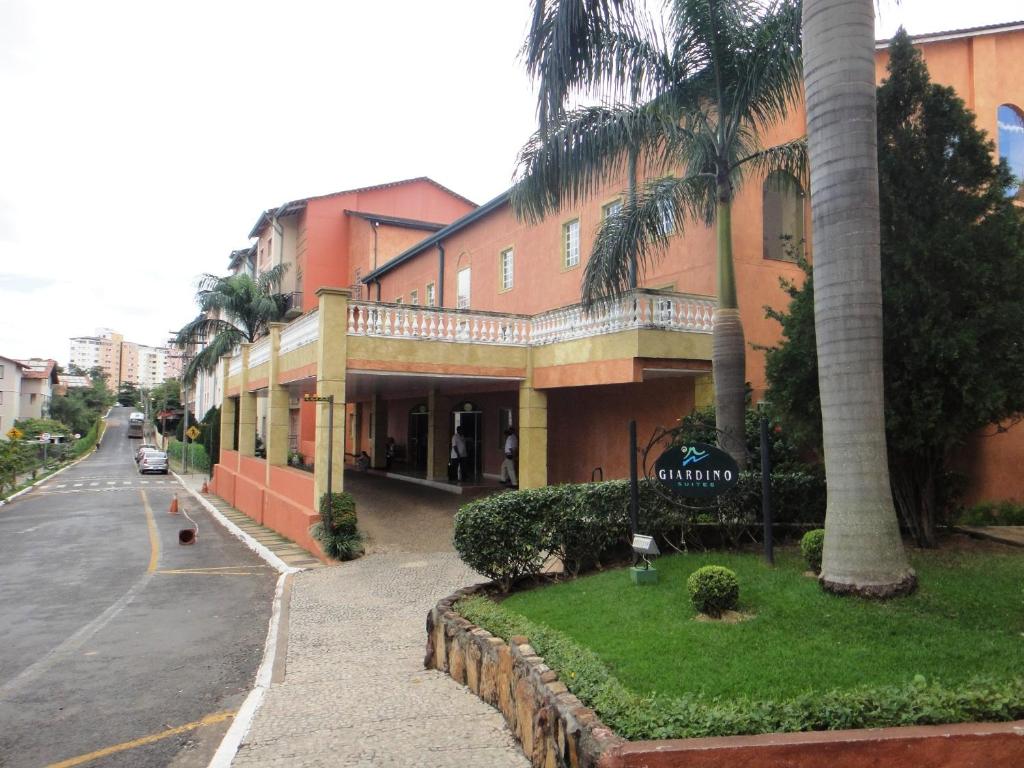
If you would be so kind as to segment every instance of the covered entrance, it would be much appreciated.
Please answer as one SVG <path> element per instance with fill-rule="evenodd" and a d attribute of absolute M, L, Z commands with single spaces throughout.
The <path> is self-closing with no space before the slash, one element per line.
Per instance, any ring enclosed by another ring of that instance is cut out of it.
<path fill-rule="evenodd" d="M 407 468 L 416 473 L 426 473 L 428 462 L 429 434 L 429 412 L 426 403 L 414 407 L 409 411 L 407 438 Z"/>
<path fill-rule="evenodd" d="M 452 413 L 452 435 L 456 434 L 456 430 L 461 428 L 466 445 L 467 455 L 464 465 L 466 476 L 461 479 L 464 481 L 475 482 L 482 478 L 483 471 L 482 464 L 483 423 L 482 412 L 473 402 L 465 401 L 456 406 Z"/>

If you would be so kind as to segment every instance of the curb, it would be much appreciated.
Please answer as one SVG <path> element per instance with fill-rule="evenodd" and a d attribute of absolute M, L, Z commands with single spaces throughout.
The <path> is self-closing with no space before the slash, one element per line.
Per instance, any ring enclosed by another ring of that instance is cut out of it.
<path fill-rule="evenodd" d="M 254 686 L 243 702 L 209 763 L 207 768 L 229 768 L 242 742 L 248 733 L 265 696 L 273 681 L 279 632 L 282 616 L 285 610 L 284 596 L 295 574 L 306 569 L 296 568 L 288 565 L 266 547 L 229 520 L 197 491 L 187 485 L 178 473 L 171 472 L 182 487 L 190 494 L 229 532 L 280 573 L 276 586 L 263 657 L 255 677 Z"/>

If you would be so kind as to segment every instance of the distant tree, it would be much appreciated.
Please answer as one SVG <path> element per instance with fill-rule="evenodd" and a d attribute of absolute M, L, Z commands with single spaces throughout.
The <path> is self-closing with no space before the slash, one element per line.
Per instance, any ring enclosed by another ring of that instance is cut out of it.
<path fill-rule="evenodd" d="M 220 435 L 220 418 L 221 412 L 219 407 L 213 405 L 205 415 L 202 421 L 202 435 L 200 439 L 210 459 L 211 469 L 212 474 L 212 466 L 219 462 Z"/>
<path fill-rule="evenodd" d="M 255 279 L 244 273 L 224 277 L 208 274 L 200 278 L 196 299 L 201 311 L 199 315 L 180 329 L 175 338 L 175 344 L 181 348 L 194 353 L 181 378 L 187 383 L 192 383 L 200 371 L 210 372 L 214 370 L 221 356 L 229 354 L 240 343 L 253 342 L 268 333 L 268 324 L 282 319 L 289 306 L 289 296 L 278 292 L 287 265 L 278 265 L 262 273 Z"/>
<path fill-rule="evenodd" d="M 120 385 L 117 396 L 117 401 L 121 406 L 137 407 L 141 407 L 141 395 L 137 386 L 132 382 L 125 381 Z"/>
<path fill-rule="evenodd" d="M 67 426 L 72 433 L 86 434 L 92 426 L 99 415 L 99 411 L 92 410 L 86 403 L 84 391 L 75 389 L 62 396 L 56 396 L 51 399 L 49 413 L 51 418 L 58 421 Z"/>
<path fill-rule="evenodd" d="M 889 76 L 878 90 L 878 135 L 880 180 L 885 406 L 889 466 L 894 498 L 902 520 L 920 546 L 936 544 L 936 527 L 950 498 L 949 468 L 969 436 L 987 425 L 997 424 L 1024 412 L 1024 215 L 1004 193 L 1014 182 L 1004 161 L 994 162 L 995 147 L 976 126 L 974 116 L 950 88 L 931 83 L 921 56 L 901 29 L 890 48 Z M 817 369 L 812 318 L 813 288 L 809 277 L 802 288 L 788 286 L 792 301 L 788 313 L 769 313 L 782 322 L 784 342 L 767 356 L 770 399 L 791 431 L 820 438 L 820 406 L 816 395 Z"/>

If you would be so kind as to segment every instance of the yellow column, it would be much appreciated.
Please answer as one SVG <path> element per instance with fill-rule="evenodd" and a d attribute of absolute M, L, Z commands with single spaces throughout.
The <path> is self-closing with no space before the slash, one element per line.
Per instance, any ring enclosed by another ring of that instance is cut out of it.
<path fill-rule="evenodd" d="M 446 481 L 448 476 L 448 465 L 450 452 L 451 430 L 451 420 L 445 399 L 440 396 L 437 390 L 431 390 L 428 394 L 428 429 L 427 478 L 438 481 Z"/>
<path fill-rule="evenodd" d="M 382 468 L 386 465 L 385 457 L 387 430 L 387 415 L 386 404 L 382 396 L 375 393 L 372 400 L 372 408 L 370 444 L 371 467 Z"/>
<path fill-rule="evenodd" d="M 531 354 L 528 362 L 527 379 L 520 384 L 519 397 L 519 459 L 518 476 L 520 488 L 539 488 L 547 485 L 547 440 L 548 434 L 547 411 L 547 393 L 541 390 L 534 389 L 532 385 L 533 367 Z"/>
<path fill-rule="evenodd" d="M 315 464 L 314 481 L 315 504 L 319 506 L 319 499 L 327 490 L 327 472 L 329 451 L 333 454 L 332 465 L 332 492 L 343 491 L 344 450 L 345 444 L 345 385 L 347 362 L 347 315 L 350 292 L 344 289 L 321 288 L 316 291 L 319 301 L 319 328 L 317 356 L 318 368 L 317 395 L 323 397 L 334 395 L 333 434 L 328 431 L 329 404 L 325 402 L 317 403 Z"/>
<path fill-rule="evenodd" d="M 287 466 L 289 421 L 289 399 L 288 388 L 278 382 L 280 367 L 279 355 L 281 331 L 285 323 L 269 323 L 270 347 L 267 400 L 268 420 L 266 443 L 266 485 L 270 485 L 270 466 Z"/>
<path fill-rule="evenodd" d="M 694 408 L 702 408 L 714 405 L 714 394 L 713 379 L 710 374 L 698 375 L 694 380 Z"/>
<path fill-rule="evenodd" d="M 237 449 L 241 455 L 255 457 L 255 445 L 257 413 L 256 395 L 248 391 L 249 379 L 249 370 L 248 363 L 251 344 L 245 343 L 240 345 L 242 361 L 240 377 L 239 418 L 239 432 Z"/>
<path fill-rule="evenodd" d="M 235 450 L 235 421 L 238 405 L 238 400 L 225 394 L 228 388 L 229 377 L 230 355 L 221 356 L 223 389 L 225 393 L 222 400 L 220 423 L 220 448 L 227 450 Z"/>

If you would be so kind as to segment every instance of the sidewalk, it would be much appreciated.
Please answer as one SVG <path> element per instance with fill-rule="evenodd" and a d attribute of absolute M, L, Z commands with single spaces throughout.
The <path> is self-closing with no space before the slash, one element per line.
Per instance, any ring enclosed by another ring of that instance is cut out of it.
<path fill-rule="evenodd" d="M 353 562 L 301 571 L 292 577 L 291 596 L 280 630 L 272 684 L 232 764 L 236 768 L 314 768 L 320 766 L 349 766 L 445 768 L 449 767 L 528 768 L 529 764 L 499 712 L 442 673 L 423 669 L 426 615 L 437 600 L 481 579 L 452 552 L 396 551 L 411 534 L 399 536 L 382 549 Z M 202 485 L 203 475 L 188 475 L 182 480 L 197 490 Z M 205 497 L 227 515 L 236 512 L 212 495 Z M 392 504 L 386 495 L 374 494 L 384 508 Z M 388 521 L 401 531 L 404 527 L 392 518 Z M 422 524 L 429 520 L 424 510 L 420 511 Z"/>

